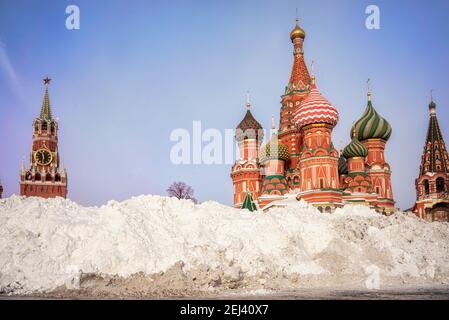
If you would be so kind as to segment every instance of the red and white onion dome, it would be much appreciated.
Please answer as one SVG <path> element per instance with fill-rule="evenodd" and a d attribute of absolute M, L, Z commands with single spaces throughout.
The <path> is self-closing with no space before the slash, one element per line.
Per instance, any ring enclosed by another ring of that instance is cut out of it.
<path fill-rule="evenodd" d="M 325 123 L 334 126 L 338 123 L 339 117 L 338 111 L 327 99 L 323 97 L 317 89 L 314 79 L 313 78 L 312 88 L 308 95 L 304 99 L 297 107 L 295 111 L 294 118 L 294 123 L 300 128 L 310 124 Z"/>

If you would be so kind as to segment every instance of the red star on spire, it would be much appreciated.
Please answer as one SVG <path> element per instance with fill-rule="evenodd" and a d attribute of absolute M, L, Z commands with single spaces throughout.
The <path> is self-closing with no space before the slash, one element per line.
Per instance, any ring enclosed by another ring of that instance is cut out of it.
<path fill-rule="evenodd" d="M 51 79 L 47 76 L 47 77 L 43 79 L 45 85 L 51 84 L 50 83 Z"/>

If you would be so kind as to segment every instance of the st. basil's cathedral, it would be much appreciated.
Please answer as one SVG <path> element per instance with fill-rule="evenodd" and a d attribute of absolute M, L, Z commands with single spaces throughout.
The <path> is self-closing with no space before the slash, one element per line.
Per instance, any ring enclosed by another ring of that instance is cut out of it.
<path fill-rule="evenodd" d="M 294 61 L 289 81 L 281 98 L 280 121 L 279 132 L 272 126 L 272 134 L 268 142 L 262 146 L 263 128 L 251 113 L 249 100 L 246 115 L 236 128 L 236 137 L 239 147 L 240 157 L 233 166 L 231 176 L 234 187 L 234 197 L 233 202 L 235 207 L 246 207 L 254 200 L 260 208 L 264 209 L 274 206 L 282 206 L 284 200 L 293 195 L 298 200 L 303 200 L 315 206 L 322 212 L 332 212 L 337 208 L 351 203 L 364 204 L 384 214 L 390 214 L 396 210 L 391 183 L 391 169 L 384 156 L 385 147 L 392 132 L 390 124 L 374 109 L 370 90 L 368 90 L 367 105 L 364 113 L 354 124 L 350 131 L 351 140 L 341 153 L 336 150 L 332 141 L 332 130 L 337 125 L 339 118 L 338 110 L 319 92 L 314 74 L 310 75 L 304 59 L 303 45 L 306 34 L 297 21 L 290 35 L 293 46 Z"/>

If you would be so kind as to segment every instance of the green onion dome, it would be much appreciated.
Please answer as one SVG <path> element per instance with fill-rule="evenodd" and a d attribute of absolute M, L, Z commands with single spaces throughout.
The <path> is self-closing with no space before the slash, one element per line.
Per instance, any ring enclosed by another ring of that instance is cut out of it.
<path fill-rule="evenodd" d="M 357 135 L 358 140 L 361 141 L 369 139 L 382 139 L 386 141 L 390 138 L 392 131 L 392 127 L 385 119 L 380 116 L 374 108 L 371 101 L 371 96 L 369 93 L 368 98 L 368 104 L 363 115 L 353 126 L 351 132 L 355 130 L 358 134 Z"/>
<path fill-rule="evenodd" d="M 353 134 L 352 140 L 351 143 L 346 146 L 343 151 L 343 155 L 346 159 L 358 157 L 366 157 L 368 154 L 368 149 L 358 140 L 357 135 L 358 134 Z"/>
<path fill-rule="evenodd" d="M 280 160 L 286 161 L 290 159 L 290 155 L 288 147 L 280 143 L 276 134 L 273 134 L 273 135 L 269 142 L 261 148 L 259 156 L 259 160 L 261 163 L 266 161 L 275 159 Z"/>
<path fill-rule="evenodd" d="M 248 107 L 248 109 L 244 118 L 239 124 L 236 129 L 236 140 L 241 141 L 245 139 L 256 139 L 261 141 L 263 138 L 263 128 L 258 121 L 254 118 Z"/>
<path fill-rule="evenodd" d="M 339 175 L 347 175 L 348 173 L 348 164 L 346 159 L 341 152 L 338 162 L 338 171 Z"/>

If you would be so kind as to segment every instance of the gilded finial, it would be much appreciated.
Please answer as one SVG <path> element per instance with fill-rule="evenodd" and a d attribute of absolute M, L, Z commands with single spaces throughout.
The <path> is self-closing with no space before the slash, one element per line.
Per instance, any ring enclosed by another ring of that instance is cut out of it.
<path fill-rule="evenodd" d="M 248 111 L 250 108 L 250 95 L 248 90 L 246 93 L 246 107 Z"/>
<path fill-rule="evenodd" d="M 314 67 L 315 63 L 313 60 L 311 63 L 311 68 L 312 74 L 311 78 L 312 80 L 312 84 L 315 84 L 315 76 Z"/>
<path fill-rule="evenodd" d="M 436 104 L 433 99 L 433 89 L 430 90 L 430 95 L 431 101 L 429 105 L 429 109 L 431 114 L 435 114 L 436 112 Z"/>
<path fill-rule="evenodd" d="M 276 129 L 275 124 L 274 114 L 273 116 L 272 114 L 272 125 L 271 126 L 272 130 L 275 130 Z"/>
<path fill-rule="evenodd" d="M 368 91 L 367 96 L 368 94 L 368 101 L 371 101 L 371 80 L 372 79 L 368 78 L 367 83 L 367 87 Z"/>

